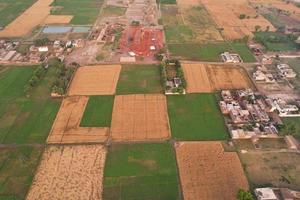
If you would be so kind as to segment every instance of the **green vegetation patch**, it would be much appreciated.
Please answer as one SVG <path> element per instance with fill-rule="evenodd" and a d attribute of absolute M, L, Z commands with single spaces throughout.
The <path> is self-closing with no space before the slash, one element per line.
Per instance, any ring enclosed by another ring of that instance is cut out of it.
<path fill-rule="evenodd" d="M 20 144 L 27 143 L 44 143 L 45 140 L 51 128 L 60 104 L 60 100 L 55 100 L 50 98 L 50 88 L 55 79 L 55 68 L 50 68 L 39 82 L 38 84 L 34 86 L 31 90 L 26 92 L 26 86 L 30 81 L 34 73 L 38 67 L 36 66 L 31 66 L 27 67 L 11 67 L 0 74 L 0 143 L 16 143 Z"/>
<path fill-rule="evenodd" d="M 171 128 L 172 132 L 172 136 L 177 139 L 186 140 L 223 140 L 228 138 L 228 134 L 221 114 L 217 107 L 216 100 L 214 94 L 190 94 L 182 96 L 167 96 L 168 106 L 168 110 Z"/>
<path fill-rule="evenodd" d="M 43 148 L 35 146 L 36 147 L 30 146 L 22 146 L 22 147 L 0 148 L 0 166 L 1 164 L 0 173 L 0 199 L 7 200 L 20 200 L 25 199 L 26 194 L 30 187 L 43 150 Z"/>
<path fill-rule="evenodd" d="M 91 96 L 90 95 L 89 100 L 84 113 L 80 126 L 85 127 L 110 127 L 111 123 L 112 112 L 114 99 L 114 96 Z"/>
<path fill-rule="evenodd" d="M 71 20 L 71 24 L 78 24 L 82 25 L 93 24 L 98 16 L 99 14 L 100 9 L 103 3 L 103 0 L 54 0 L 54 1 L 51 6 L 55 7 L 52 9 L 51 14 L 58 15 L 73 15 L 73 19 Z"/>
<path fill-rule="evenodd" d="M 176 0 L 156 0 L 157 4 L 176 4 Z"/>
<path fill-rule="evenodd" d="M 249 183 L 252 188 L 261 187 L 287 187 L 293 189 L 300 190 L 300 155 L 296 153 L 282 152 L 267 152 L 250 152 L 242 154 L 239 154 L 240 159 L 248 178 Z"/>
<path fill-rule="evenodd" d="M 125 14 L 126 10 L 126 8 L 114 6 L 106 6 L 103 10 L 102 14 L 101 12 L 102 17 L 115 16 L 123 16 Z"/>
<path fill-rule="evenodd" d="M 155 93 L 162 93 L 163 90 L 161 84 L 160 71 L 160 67 L 157 65 L 123 65 L 122 68 L 117 86 L 117 94 L 134 94 Z"/>
<path fill-rule="evenodd" d="M 292 51 L 297 50 L 299 49 L 299 45 L 296 44 L 295 41 L 297 38 L 296 36 L 292 35 L 286 35 L 281 33 L 275 32 L 256 32 L 255 35 L 254 40 L 255 40 L 265 46 L 266 50 L 269 51 Z"/>
<path fill-rule="evenodd" d="M 237 53 L 240 55 L 244 62 L 255 62 L 255 59 L 253 55 L 250 50 L 245 43 L 241 42 L 235 42 L 229 43 L 222 42 L 218 43 L 198 44 L 186 44 L 188 43 L 182 44 L 169 44 L 168 46 L 170 51 L 172 55 L 183 59 L 204 61 L 215 62 L 221 61 L 221 59 L 220 54 L 227 51 L 231 53 Z"/>
<path fill-rule="evenodd" d="M 291 126 L 292 126 L 294 130 L 293 133 L 290 134 L 293 134 L 295 138 L 297 138 L 300 142 L 300 117 L 291 117 L 289 118 L 282 118 L 285 125 L 290 127 Z"/>
<path fill-rule="evenodd" d="M 4 0 L 0 0 L 0 26 L 5 26 L 12 22 L 15 19 L 31 6 L 38 0 L 24 0 L 20 1 Z"/>
<path fill-rule="evenodd" d="M 109 150 L 105 166 L 104 177 L 104 189 L 103 198 L 107 200 L 114 199 L 130 200 L 135 199 L 159 200 L 166 199 L 180 199 L 178 180 L 175 156 L 172 147 L 169 143 L 163 143 L 159 144 L 148 144 L 114 145 L 109 148 Z"/>

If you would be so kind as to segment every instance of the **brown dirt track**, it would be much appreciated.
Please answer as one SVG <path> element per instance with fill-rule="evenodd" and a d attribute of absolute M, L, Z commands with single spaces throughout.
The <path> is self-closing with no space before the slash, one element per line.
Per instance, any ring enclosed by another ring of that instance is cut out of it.
<path fill-rule="evenodd" d="M 88 101 L 88 97 L 84 96 L 71 96 L 73 97 L 68 97 L 64 99 L 62 103 L 51 130 L 47 140 L 47 144 L 57 144 L 84 143 L 103 142 L 107 140 L 109 133 L 109 128 L 105 127 L 79 127 L 84 111 Z"/>
<path fill-rule="evenodd" d="M 183 191 L 183 195 L 185 200 L 228 200 L 236 199 L 236 196 L 239 189 L 242 188 L 247 190 L 249 186 L 237 154 L 233 152 L 224 152 L 221 142 L 181 142 L 176 145 L 176 153 L 181 183 Z"/>
<path fill-rule="evenodd" d="M 242 68 L 226 65 L 219 66 L 215 65 L 195 64 L 182 64 L 183 68 L 186 80 L 187 80 L 187 93 L 203 93 L 212 92 L 216 90 L 227 89 L 238 89 L 253 88 L 253 85 L 246 72 Z"/>
<path fill-rule="evenodd" d="M 170 137 L 170 130 L 167 111 L 166 96 L 159 94 L 154 94 L 144 95 L 120 95 L 115 97 L 112 119 L 111 131 L 112 139 L 116 141 L 136 141 L 155 140 L 159 140 L 166 139 Z"/>
<path fill-rule="evenodd" d="M 59 200 L 65 200 L 69 199 L 76 200 L 100 200 L 102 193 L 102 185 L 104 162 L 105 164 L 106 149 L 101 145 L 87 145 L 81 146 L 50 146 L 46 148 L 29 192 L 26 199 L 29 200 L 48 200 L 52 199 Z"/>
<path fill-rule="evenodd" d="M 121 68 L 121 66 L 119 65 L 98 65 L 96 66 L 90 66 L 80 67 L 76 72 L 69 89 L 69 95 L 111 95 L 115 93 L 116 87 L 118 80 Z"/>

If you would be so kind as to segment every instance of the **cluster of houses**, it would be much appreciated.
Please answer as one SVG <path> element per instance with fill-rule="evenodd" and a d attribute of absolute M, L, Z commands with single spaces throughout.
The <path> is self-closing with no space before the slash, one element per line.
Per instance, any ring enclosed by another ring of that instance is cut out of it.
<path fill-rule="evenodd" d="M 280 98 L 273 99 L 269 98 L 265 100 L 270 108 L 271 113 L 272 112 L 276 111 L 280 117 L 300 117 L 300 111 L 299 109 L 300 103 L 298 102 L 293 103 L 295 104 L 289 103 L 285 100 Z"/>
<path fill-rule="evenodd" d="M 273 83 L 277 82 L 276 81 L 276 77 L 271 73 L 267 71 L 268 70 L 263 67 L 265 66 L 258 66 L 254 72 L 253 73 L 253 79 L 258 82 Z"/>
<path fill-rule="evenodd" d="M 19 44 L 19 42 L 9 42 L 4 40 L 0 40 L 0 63 L 4 64 L 12 62 L 21 62 L 25 60 L 24 56 L 16 50 Z"/>
<path fill-rule="evenodd" d="M 258 200 L 293 200 L 300 199 L 300 192 L 286 188 L 277 188 L 268 187 L 264 188 L 258 188 L 254 190 L 256 196 Z"/>
<path fill-rule="evenodd" d="M 288 64 L 278 64 L 277 67 L 280 77 L 281 76 L 284 78 L 295 78 L 297 74 L 294 71 Z"/>
<path fill-rule="evenodd" d="M 270 110 L 266 103 L 264 98 L 260 94 L 256 94 L 250 89 L 245 90 L 239 90 L 233 91 L 225 90 L 221 91 L 222 100 L 219 103 L 220 108 L 222 113 L 226 116 L 226 123 L 229 129 L 231 135 L 233 139 L 249 138 L 258 137 L 278 137 L 278 131 L 275 125 L 276 123 L 273 118 L 270 117 Z"/>
<path fill-rule="evenodd" d="M 46 45 L 42 46 L 36 46 L 32 44 L 22 44 L 19 42 L 8 42 L 4 40 L 0 40 L 0 63 L 5 64 L 26 63 L 39 63 L 43 61 L 48 58 L 55 57 L 59 58 L 62 62 L 64 60 L 65 56 L 72 52 L 73 48 L 80 47 L 84 45 L 84 41 L 79 39 L 79 40 L 62 41 L 58 40 L 50 42 Z M 19 45 L 28 46 L 28 50 L 26 50 L 21 53 L 18 52 Z"/>

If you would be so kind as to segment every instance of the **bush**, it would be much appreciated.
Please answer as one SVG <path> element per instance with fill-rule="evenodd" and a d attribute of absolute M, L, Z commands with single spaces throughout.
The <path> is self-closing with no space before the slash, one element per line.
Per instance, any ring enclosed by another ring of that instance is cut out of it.
<path fill-rule="evenodd" d="M 245 19 L 246 17 L 246 15 L 244 14 L 240 14 L 239 19 Z"/>
<path fill-rule="evenodd" d="M 43 39 L 38 39 L 34 41 L 34 45 L 37 46 L 44 46 L 50 43 L 50 40 L 47 38 L 41 38 Z"/>

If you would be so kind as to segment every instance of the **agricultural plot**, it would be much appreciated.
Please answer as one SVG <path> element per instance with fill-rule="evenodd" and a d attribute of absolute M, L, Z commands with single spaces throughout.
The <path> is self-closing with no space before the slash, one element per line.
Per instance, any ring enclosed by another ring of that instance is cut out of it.
<path fill-rule="evenodd" d="M 39 0 L 34 3 L 34 4 L 21 14 L 15 19 L 4 28 L 4 30 L 0 31 L 0 37 L 6 37 L 4 38 L 15 37 L 20 37 L 24 36 L 28 34 L 36 27 L 43 24 L 51 24 L 53 23 L 57 24 L 64 23 L 69 23 L 69 22 L 72 18 L 73 17 L 69 15 L 65 16 L 60 16 L 50 15 L 51 8 L 50 5 L 53 1 L 54 0 Z M 10 14 L 7 16 L 12 16 L 17 17 L 14 15 L 10 15 Z M 6 17 L 3 18 L 6 19 Z"/>
<path fill-rule="evenodd" d="M 55 120 L 50 133 L 47 140 L 47 144 L 58 144 L 81 143 L 105 142 L 108 137 L 109 129 L 108 127 L 79 127 L 84 111 L 88 101 L 88 97 L 84 96 L 71 96 L 73 97 L 68 97 L 64 99 Z"/>
<path fill-rule="evenodd" d="M 223 199 L 236 199 L 237 192 L 241 188 L 248 191 L 248 184 L 246 176 L 244 174 L 242 166 L 239 160 L 238 155 L 234 152 L 224 152 L 221 142 L 178 142 L 175 148 L 179 171 L 180 178 L 183 191 L 184 200 L 204 199 L 208 200 Z"/>
<path fill-rule="evenodd" d="M 101 200 L 102 188 L 103 170 L 105 161 L 106 149 L 100 145 L 85 145 L 83 146 L 50 146 L 46 148 L 31 187 L 27 196 L 26 200 L 53 199 L 75 199 L 86 200 L 90 199 L 97 200 Z"/>
<path fill-rule="evenodd" d="M 213 18 L 218 27 L 222 28 L 224 37 L 229 40 L 240 39 L 246 36 L 253 36 L 252 33 L 257 30 L 257 26 L 261 30 L 266 31 L 264 30 L 275 31 L 275 29 L 271 23 L 264 18 L 264 17 L 257 13 L 255 9 L 250 6 L 247 0 L 237 1 L 230 1 L 230 2 L 219 0 L 200 0 Z M 244 15 L 246 17 L 240 17 Z"/>
<path fill-rule="evenodd" d="M 98 16 L 104 1 L 102 0 L 83 0 L 85 1 L 79 0 L 56 0 L 50 5 L 54 8 L 50 11 L 52 15 L 70 15 L 74 16 L 71 21 L 70 23 L 72 24 L 81 25 L 93 24 Z"/>
<path fill-rule="evenodd" d="M 171 199 L 181 199 L 179 192 L 179 187 L 177 175 L 176 161 L 171 145 L 168 143 L 163 143 L 161 144 L 145 144 L 123 145 L 112 145 L 109 149 L 105 167 L 103 188 L 104 187 L 103 199 L 110 200 L 120 199 L 124 200 L 139 199 L 154 199 L 158 200 Z"/>
<path fill-rule="evenodd" d="M 25 199 L 26 194 L 29 189 L 41 156 L 44 148 L 36 146 L 35 147 L 25 146 L 22 147 L 15 147 L 1 148 L 0 153 L 0 161 L 1 165 L 0 174 L 0 199 L 7 200 L 18 200 Z"/>
<path fill-rule="evenodd" d="M 254 62 L 256 61 L 250 50 L 245 43 L 234 42 L 230 43 L 221 42 L 219 43 L 196 44 L 168 44 L 168 47 L 172 55 L 179 58 L 183 59 L 192 60 L 196 60 L 212 62 L 220 62 L 221 60 L 221 56 L 220 58 L 221 53 L 228 52 L 236 53 L 239 54 L 244 62 Z"/>
<path fill-rule="evenodd" d="M 224 41 L 221 35 L 215 26 L 213 21 L 206 10 L 201 4 L 193 6 L 187 7 L 179 7 L 176 5 L 166 5 L 162 6 L 162 21 L 165 29 L 166 39 L 168 44 L 177 43 L 195 43 L 193 42 L 200 43 L 209 42 Z"/>
<path fill-rule="evenodd" d="M 115 6 L 109 6 L 111 5 L 107 6 L 103 8 L 103 12 L 101 13 L 101 17 L 108 17 L 121 16 L 125 15 L 126 9 L 126 8 Z"/>
<path fill-rule="evenodd" d="M 142 94 L 140 95 L 120 95 L 115 97 L 112 119 L 111 130 L 111 135 L 113 140 L 118 141 L 137 141 L 158 140 L 162 140 L 170 138 L 170 131 L 168 119 L 166 99 L 165 95 L 155 94 L 150 94 L 146 95 Z"/>
<path fill-rule="evenodd" d="M 155 65 L 124 65 L 126 66 L 122 66 L 122 67 L 119 80 L 117 86 L 116 93 L 119 94 L 135 94 L 156 93 L 162 93 L 163 90 L 161 85 L 160 70 L 159 66 Z"/>
<path fill-rule="evenodd" d="M 1 0 L 0 3 L 0 26 L 4 27 L 7 25 L 20 15 L 28 8 L 37 1 L 35 0 L 29 0 L 17 1 L 5 0 Z"/>
<path fill-rule="evenodd" d="M 291 118 L 283 118 L 284 125 L 285 124 L 290 126 L 294 126 L 295 127 L 295 131 L 294 136 L 296 138 L 300 141 L 300 118 L 298 117 L 293 117 Z"/>
<path fill-rule="evenodd" d="M 210 80 L 212 88 L 214 88 L 214 90 L 231 89 L 242 89 L 253 88 L 253 86 L 246 72 L 243 68 L 231 66 L 224 66 L 208 65 L 207 68 L 207 74 Z"/>
<path fill-rule="evenodd" d="M 183 140 L 225 140 L 228 136 L 227 130 L 225 126 L 224 121 L 216 103 L 216 98 L 215 100 L 214 94 L 190 94 L 182 96 L 168 96 L 168 109 L 170 121 L 171 130 L 173 138 Z"/>
<path fill-rule="evenodd" d="M 239 154 L 240 158 L 243 165 L 249 181 L 252 188 L 264 185 L 271 185 L 274 187 L 287 187 L 293 189 L 300 190 L 300 155 L 296 153 L 282 152 L 264 152 L 254 153 L 247 152 L 249 153 Z"/>
<path fill-rule="evenodd" d="M 82 127 L 110 127 L 111 123 L 112 112 L 114 99 L 114 96 L 90 96 L 82 118 L 80 125 Z"/>
<path fill-rule="evenodd" d="M 103 65 L 99 66 L 89 66 L 81 67 L 77 70 L 75 75 L 70 86 L 68 94 L 71 96 L 74 95 L 111 95 L 115 93 L 116 87 L 118 81 L 121 68 L 121 66 L 119 65 Z"/>
<path fill-rule="evenodd" d="M 263 32 L 257 32 L 259 33 L 255 33 L 255 40 L 265 46 L 266 50 L 269 51 L 294 51 L 298 49 L 299 49 L 298 44 L 294 43 L 297 38 L 296 36 L 290 35 L 286 35 L 281 33 Z"/>
<path fill-rule="evenodd" d="M 50 96 L 50 90 L 49 86 L 55 81 L 55 69 L 49 69 L 38 85 L 33 88 L 30 92 L 25 93 L 25 86 L 28 85 L 36 67 L 37 66 L 21 67 L 14 67 L 10 66 L 8 67 L 3 67 L 0 73 L 0 139 L 1 143 L 15 143 L 19 144 L 30 143 L 44 143 L 51 128 L 51 126 L 54 120 L 59 107 L 60 101 L 51 99 Z"/>
<path fill-rule="evenodd" d="M 194 64 L 183 64 L 184 73 L 186 77 L 187 83 L 187 93 L 205 93 L 223 89 L 241 89 L 252 88 L 253 86 L 245 71 L 241 68 L 232 66 L 218 66 L 214 65 Z"/>

